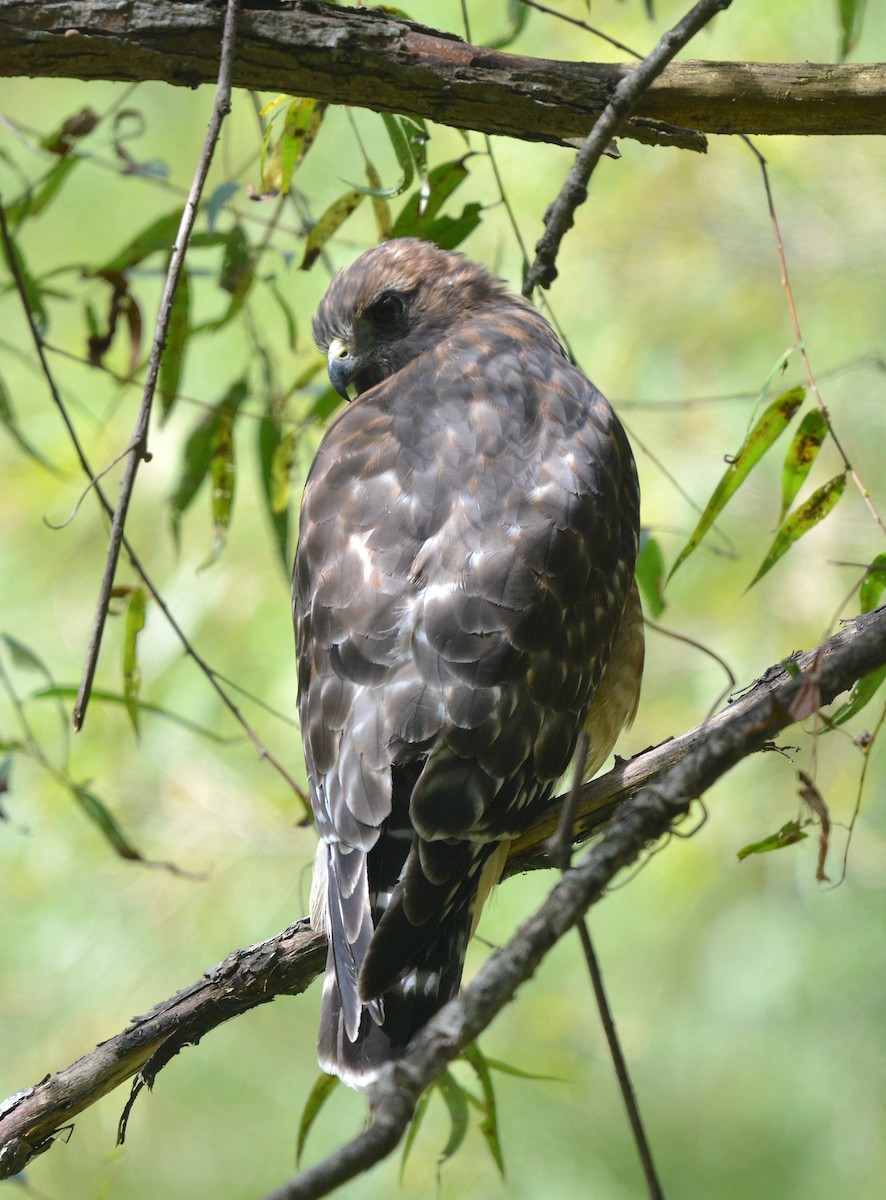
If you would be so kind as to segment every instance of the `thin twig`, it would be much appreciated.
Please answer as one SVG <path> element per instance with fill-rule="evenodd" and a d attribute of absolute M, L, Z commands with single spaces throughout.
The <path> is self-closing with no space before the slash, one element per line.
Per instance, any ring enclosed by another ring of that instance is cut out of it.
<path fill-rule="evenodd" d="M 727 677 L 727 684 L 715 698 L 708 711 L 708 718 L 714 714 L 721 703 L 734 689 L 737 681 L 735 675 L 726 660 L 709 647 L 700 641 L 684 633 L 670 629 L 644 616 L 644 623 L 646 627 L 662 635 L 692 647 L 714 660 L 724 671 Z"/>
<path fill-rule="evenodd" d="M 526 7 L 531 8 L 577 27 L 602 40 L 617 49 L 622 50 L 636 59 L 641 60 L 643 56 L 632 48 L 614 38 L 610 35 L 582 20 L 571 16 L 546 6 L 536 0 L 520 0 Z"/>
<path fill-rule="evenodd" d="M 809 388 L 824 418 L 830 435 L 847 471 L 853 480 L 873 518 L 884 534 L 886 526 L 871 498 L 870 493 L 853 466 L 841 443 L 819 391 L 806 350 L 789 280 L 786 259 L 769 178 L 766 159 L 749 137 L 742 133 L 741 138 L 756 157 L 761 168 L 769 213 L 774 233 L 782 284 L 786 297 L 796 340 L 796 347 L 802 358 Z"/>
<path fill-rule="evenodd" d="M 231 82 L 237 17 L 241 0 L 227 0 L 222 38 L 218 82 L 207 133 L 171 255 L 158 315 L 141 404 L 127 454 L 126 465 L 112 522 L 108 551 L 93 624 L 89 638 L 80 689 L 73 709 L 72 722 L 75 732 L 82 728 L 96 669 L 124 532 L 126 518 L 139 466 L 142 461 L 149 461 L 148 436 L 150 418 L 160 365 L 173 305 L 199 203 L 223 122 L 231 107 Z"/>
<path fill-rule="evenodd" d="M 586 915 L 582 914 L 575 925 L 582 948 L 605 1038 L 646 1182 L 650 1200 L 664 1200 L 664 1195 L 657 1173 L 627 1064 L 618 1035 L 603 981 L 602 971 L 592 941 Z M 587 734 L 583 729 L 579 737 L 573 762 L 573 781 L 562 809 L 558 831 L 549 844 L 549 853 L 563 875 L 571 868 L 573 833 L 589 743 Z"/>
<path fill-rule="evenodd" d="M 719 12 L 728 8 L 733 0 L 700 0 L 678 24 L 663 35 L 656 47 L 644 60 L 619 82 L 605 108 L 597 119 L 579 151 L 560 193 L 544 215 L 545 231 L 536 246 L 536 257 L 524 284 L 523 293 L 528 299 L 537 286 L 548 288 L 557 276 L 556 259 L 563 237 L 573 223 L 575 210 L 587 198 L 587 185 L 594 169 L 621 125 L 644 93 L 680 50 Z"/>

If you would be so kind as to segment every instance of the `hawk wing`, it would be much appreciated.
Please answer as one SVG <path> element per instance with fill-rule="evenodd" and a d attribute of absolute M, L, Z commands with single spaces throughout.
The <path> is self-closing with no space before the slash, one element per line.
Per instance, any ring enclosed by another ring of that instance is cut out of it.
<path fill-rule="evenodd" d="M 608 664 L 632 592 L 639 520 L 636 470 L 624 433 L 604 398 L 565 357 L 545 321 L 517 300 L 471 317 L 464 327 L 360 396 L 337 418 L 320 447 L 305 488 L 294 587 L 301 721 L 318 831 L 315 920 L 329 933 L 330 948 L 321 1019 L 320 1055 L 323 1066 L 361 1087 L 458 988 L 482 873 L 504 862 L 497 848 L 520 833 L 530 807 L 547 798 L 566 769 Z M 638 667 L 626 703 L 606 702 L 616 734 L 605 731 L 590 753 L 603 759 L 636 701 Z M 635 635 L 623 659 L 637 656 Z"/>

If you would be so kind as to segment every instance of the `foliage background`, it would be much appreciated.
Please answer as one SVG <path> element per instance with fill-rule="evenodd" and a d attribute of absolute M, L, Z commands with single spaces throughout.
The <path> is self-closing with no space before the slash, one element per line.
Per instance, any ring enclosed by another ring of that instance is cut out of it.
<path fill-rule="evenodd" d="M 815 883 L 816 840 L 738 864 L 734 852 L 796 815 L 796 766 L 810 767 L 810 739 L 798 732 L 799 752 L 745 763 L 711 795 L 709 819 L 697 837 L 676 841 L 593 913 L 592 926 L 666 1188 L 676 1197 L 822 1197 L 877 1194 L 886 1171 L 886 1018 L 882 1001 L 886 862 L 883 747 L 875 748 L 845 884 L 833 891 Z M 285 781 L 261 763 L 151 606 L 140 646 L 142 697 L 233 740 L 220 745 L 164 718 L 143 715 L 137 743 L 121 707 L 95 702 L 70 750 L 72 775 L 91 784 L 146 858 L 173 861 L 197 880 L 121 860 L 45 770 L 17 755 L 0 825 L 0 1093 L 7 1095 L 68 1063 L 235 948 L 271 935 L 305 911 L 313 838 Z M 649 447 L 694 501 L 704 503 L 755 414 L 758 392 L 793 338 L 758 166 L 739 139 L 713 138 L 707 157 L 622 143 L 620 162 L 604 160 L 567 242 L 550 300 L 581 364 L 617 405 L 636 441 L 647 524 L 672 562 L 696 520 L 689 504 L 641 447 Z M 128 531 L 190 637 L 215 667 L 291 718 L 295 700 L 288 586 L 270 535 L 254 461 L 257 418 L 264 405 L 257 343 L 273 346 L 281 391 L 313 360 L 308 321 L 329 279 L 322 262 L 301 273 L 299 218 L 287 202 L 258 272 L 273 277 L 298 319 L 297 347 L 289 351 L 285 321 L 266 284 L 254 287 L 245 320 L 191 341 L 174 414 L 152 433 L 153 461 L 141 471 Z M 315 1076 L 316 988 L 239 1019 L 172 1064 L 136 1106 L 125 1148 L 113 1150 L 122 1091 L 78 1118 L 71 1142 L 32 1164 L 23 1187 L 36 1198 L 256 1197 L 292 1172 L 297 1118 Z M 137 108 L 145 128 L 127 147 L 137 162 L 162 161 L 165 181 L 121 172 L 106 122 L 79 147 L 85 156 L 52 204 L 21 227 L 20 245 L 32 275 L 63 293 L 48 301 L 50 345 L 84 357 L 83 296 L 103 310 L 107 293 L 78 269 L 104 261 L 181 199 L 203 139 L 212 93 L 145 84 L 124 97 L 122 85 L 16 80 L 0 82 L 0 188 L 7 203 L 51 165 L 38 140 L 83 106 Z M 882 214 L 886 146 L 876 139 L 757 139 L 769 162 L 791 279 L 807 346 L 838 431 L 883 511 L 886 226 Z M 498 1080 L 499 1114 L 508 1174 L 503 1188 L 478 1134 L 440 1172 L 439 1193 L 613 1199 L 639 1194 L 639 1176 L 576 945 L 567 939 L 482 1041 L 486 1053 L 558 1081 Z M 16 296 L 0 293 L 1 372 L 21 430 L 60 471 L 43 470 L 0 429 L 1 628 L 36 652 L 59 684 L 77 682 L 105 552 L 107 528 L 90 496 L 63 530 L 84 484 L 32 356 Z M 720 522 L 729 544 L 712 539 L 675 575 L 663 620 L 725 656 L 742 684 L 858 609 L 847 593 L 882 545 L 855 490 L 753 590 L 745 593 L 778 518 L 780 450 L 758 467 Z M 179 552 L 168 532 L 168 499 L 180 475 L 184 440 L 202 415 L 244 373 L 253 389 L 238 423 L 235 512 L 224 553 L 201 571 L 213 540 L 207 488 L 184 517 Z M 835 58 L 838 34 L 833 0 L 746 0 L 692 45 L 692 57 L 821 61 Z M 651 634 L 642 712 L 621 750 L 630 753 L 701 721 L 724 682 L 718 666 L 684 645 Z M 387 183 L 398 171 L 379 116 L 333 110 L 294 181 L 315 215 L 363 173 L 351 119 Z M 127 444 L 140 390 L 55 352 L 51 364 L 95 463 L 108 464 Z M 528 246 L 571 160 L 564 150 L 500 140 L 494 152 Z M 239 218 L 257 242 L 276 205 L 249 202 L 260 141 L 253 102 L 238 94 L 211 182 L 240 184 L 218 227 Z M 464 249 L 520 286 L 520 256 L 476 133 L 469 175 L 450 211 L 474 199 L 489 207 Z M 848 738 L 831 734 L 819 749 L 818 782 L 838 822 L 851 816 L 862 758 Z M 591 38 L 534 12 L 512 49 L 552 57 L 621 59 Z M 684 6 L 661 2 L 650 24 L 639 5 L 599 0 L 591 20 L 645 50 Z M 402 1178 L 404 1197 L 429 1194 L 447 1129 L 442 1106 L 432 1107 Z M 539 874 L 506 884 L 480 930 L 495 943 L 543 896 L 551 880 Z M 317 1156 L 360 1125 L 363 1102 L 341 1090 L 322 1114 L 307 1150 Z M 304 777 L 297 730 L 247 700 L 243 710 L 293 774 Z M 219 249 L 193 253 L 195 320 L 219 314 Z M 299 437 L 292 503 L 322 429 L 303 418 L 324 388 L 319 379 L 291 402 Z M 344 265 L 377 237 L 366 203 L 327 248 L 334 265 Z M 58 759 L 65 740 L 52 702 L 30 700 L 26 711 L 42 746 Z M 97 684 L 119 692 L 123 620 L 110 621 Z M 871 5 L 856 60 L 886 58 L 886 15 Z M 164 266 L 155 255 L 133 279 L 147 321 L 156 307 Z M 412 17 L 461 33 L 459 4 L 413 4 Z M 476 42 L 503 32 L 505 4 L 471 7 Z M 431 165 L 464 155 L 461 134 L 433 128 Z M 394 1162 L 360 1183 L 360 1196 L 387 1196 L 399 1186 Z M 1 653 L 20 697 L 43 682 Z M 833 450 L 824 449 L 807 491 L 840 469 Z M 105 362 L 125 374 L 129 352 L 121 338 Z M 0 737 L 17 733 L 13 710 L 2 700 Z M 791 357 L 784 384 L 803 381 L 797 356 Z M 835 830 L 834 879 L 846 836 Z"/>

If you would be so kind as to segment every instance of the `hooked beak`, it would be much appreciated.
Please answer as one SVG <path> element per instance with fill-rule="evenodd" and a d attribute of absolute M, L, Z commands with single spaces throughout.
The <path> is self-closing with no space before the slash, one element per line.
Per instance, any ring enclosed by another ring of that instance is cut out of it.
<path fill-rule="evenodd" d="M 329 344 L 327 356 L 328 374 L 332 385 L 336 392 L 346 400 L 351 401 L 347 389 L 352 382 L 358 370 L 359 360 L 353 356 L 347 344 L 342 339 L 336 338 Z"/>

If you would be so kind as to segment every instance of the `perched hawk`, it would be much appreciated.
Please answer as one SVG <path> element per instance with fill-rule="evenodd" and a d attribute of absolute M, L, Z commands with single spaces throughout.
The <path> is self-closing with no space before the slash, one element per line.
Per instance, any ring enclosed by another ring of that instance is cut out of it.
<path fill-rule="evenodd" d="M 552 329 L 532 306 L 466 258 L 411 238 L 380 244 L 334 278 L 312 326 L 334 386 L 345 398 L 352 384 L 357 396 L 332 424 L 317 453 L 304 492 L 294 582 L 300 716 L 313 806 L 320 837 L 312 893 L 312 918 L 330 939 L 318 1043 L 322 1067 L 361 1088 L 459 988 L 467 943 L 486 892 L 501 872 L 508 846 L 569 766 L 583 724 L 590 734 L 587 775 L 599 767 L 636 709 L 643 658 L 642 621 L 634 577 L 640 524 L 636 467 L 623 430 L 605 399 L 566 357 Z"/>

